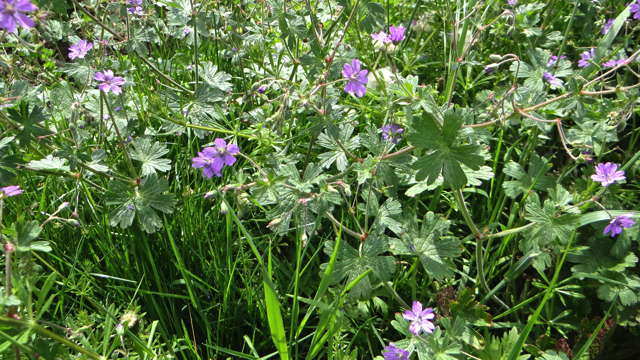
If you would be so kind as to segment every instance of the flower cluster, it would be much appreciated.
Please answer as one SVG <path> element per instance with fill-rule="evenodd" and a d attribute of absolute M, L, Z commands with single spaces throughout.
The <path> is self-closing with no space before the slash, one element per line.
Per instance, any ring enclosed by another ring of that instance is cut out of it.
<path fill-rule="evenodd" d="M 20 25 L 22 28 L 29 29 L 35 25 L 34 21 L 29 18 L 25 13 L 37 10 L 37 7 L 28 0 L 0 0 L 0 28 L 5 30 L 10 33 L 16 32 L 16 24 Z"/>
<path fill-rule="evenodd" d="M 127 0 L 127 4 L 133 6 L 129 8 L 128 7 L 128 12 L 132 13 L 132 14 L 140 16 L 144 14 L 142 6 L 143 2 L 143 0 Z"/>
<path fill-rule="evenodd" d="M 234 165 L 237 159 L 235 157 L 239 152 L 239 147 L 234 144 L 227 144 L 225 140 L 218 138 L 214 139 L 214 147 L 205 147 L 202 152 L 198 152 L 198 157 L 192 158 L 192 166 L 195 168 L 203 168 L 203 177 L 211 178 L 214 174 L 219 177 L 221 177 L 221 171 L 224 165 L 230 166 Z"/>
<path fill-rule="evenodd" d="M 388 36 L 384 31 L 381 31 L 377 34 L 371 34 L 371 37 L 375 40 L 382 42 L 383 44 L 387 44 L 392 43 L 397 44 L 404 40 L 405 36 L 404 34 L 406 29 L 401 25 L 397 28 L 393 25 L 389 28 L 389 32 Z"/>
<path fill-rule="evenodd" d="M 387 140 L 392 143 L 397 144 L 398 140 L 402 139 L 402 134 L 404 130 L 403 128 L 400 128 L 400 126 L 394 123 L 390 124 L 392 125 L 386 125 L 381 128 L 382 132 L 382 136 L 384 140 Z"/>
<path fill-rule="evenodd" d="M 562 81 L 552 74 L 548 72 L 544 72 L 543 76 L 543 80 L 547 81 L 550 85 L 558 87 L 562 86 Z"/>
<path fill-rule="evenodd" d="M 552 66 L 558 59 L 558 56 L 554 55 L 553 54 L 550 58 L 548 63 L 547 66 L 548 67 Z M 568 58 L 566 56 L 562 55 L 560 60 Z"/>

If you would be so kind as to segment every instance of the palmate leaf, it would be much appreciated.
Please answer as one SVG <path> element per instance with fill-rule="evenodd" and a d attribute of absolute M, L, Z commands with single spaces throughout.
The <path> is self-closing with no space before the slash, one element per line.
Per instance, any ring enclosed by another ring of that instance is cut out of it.
<path fill-rule="evenodd" d="M 11 230 L 9 235 L 13 237 L 15 246 L 13 250 L 22 252 L 39 251 L 49 252 L 53 249 L 50 246 L 48 241 L 34 241 L 40 234 L 42 230 L 38 221 L 35 220 L 26 222 L 19 220 L 12 224 Z"/>
<path fill-rule="evenodd" d="M 142 162 L 142 176 L 145 176 L 156 173 L 156 171 L 165 172 L 171 169 L 171 161 L 167 159 L 159 159 L 170 151 L 165 145 L 158 142 L 152 143 L 151 139 L 136 138 L 132 143 L 133 147 L 130 151 L 130 155 L 132 159 Z"/>
<path fill-rule="evenodd" d="M 176 203 L 175 198 L 173 194 L 162 194 L 169 190 L 168 183 L 165 178 L 160 178 L 154 173 L 147 177 L 143 184 L 136 190 L 129 187 L 118 181 L 114 180 L 110 182 L 109 189 L 105 195 L 105 203 L 108 205 L 120 205 L 108 214 L 109 224 L 112 226 L 119 226 L 122 228 L 127 228 L 132 224 L 136 213 L 143 228 L 147 233 L 152 233 L 162 227 L 162 222 L 159 216 L 155 213 L 154 209 L 168 214 L 172 213 Z"/>
<path fill-rule="evenodd" d="M 439 129 L 435 122 L 427 113 L 421 120 L 413 124 L 416 131 L 407 135 L 407 140 L 417 147 L 432 151 L 414 163 L 412 167 L 417 170 L 416 180 L 421 181 L 427 179 L 427 185 L 433 184 L 442 171 L 445 186 L 450 186 L 454 189 L 459 189 L 465 186 L 468 180 L 460 164 L 464 164 L 472 170 L 479 170 L 484 163 L 484 158 L 480 155 L 481 147 L 477 145 L 459 145 L 458 133 L 465 120 L 466 112 L 462 109 L 448 109 L 444 114 L 442 131 Z"/>
<path fill-rule="evenodd" d="M 17 155 L 5 155 L 6 150 L 1 150 L 6 147 L 13 142 L 15 138 L 13 136 L 9 136 L 2 139 L 0 139 L 0 186 L 4 186 L 8 184 L 10 180 L 16 176 L 13 171 L 19 164 L 23 162 L 21 156 Z"/>
<path fill-rule="evenodd" d="M 475 301 L 475 297 L 470 288 L 466 287 L 460 294 L 457 301 L 451 301 L 450 307 L 452 316 L 455 319 L 461 318 L 467 325 L 484 326 L 491 326 L 492 322 L 492 319 L 490 314 L 486 312 L 488 310 L 488 306 L 484 305 L 480 305 L 478 301 Z"/>
<path fill-rule="evenodd" d="M 440 280 L 453 276 L 454 263 L 451 259 L 460 255 L 461 251 L 460 247 L 460 243 L 457 239 L 449 237 L 443 237 L 447 232 L 450 226 L 448 222 L 440 216 L 430 212 L 425 215 L 421 228 L 418 229 L 417 219 L 413 216 L 409 215 L 405 215 L 404 224 L 401 239 L 391 238 L 391 252 L 397 255 L 411 255 L 419 257 L 424 268 L 427 273 L 434 278 Z"/>
<path fill-rule="evenodd" d="M 533 189 L 546 191 L 546 189 L 555 187 L 556 179 L 551 176 L 541 176 L 551 168 L 547 161 L 536 154 L 532 154 L 527 172 L 526 173 L 521 165 L 512 161 L 507 164 L 504 169 L 504 173 L 516 179 L 517 180 L 506 181 L 503 183 L 503 187 L 507 196 L 514 199 L 520 195 L 529 191 L 533 185 Z"/>
<path fill-rule="evenodd" d="M 32 135 L 36 137 L 50 134 L 52 132 L 38 125 L 47 118 L 44 113 L 42 107 L 35 105 L 31 111 L 29 111 L 29 104 L 25 102 L 21 102 L 18 110 L 14 109 L 7 109 L 10 118 L 15 121 L 22 124 L 23 128 L 16 136 L 19 140 L 20 147 L 28 147 L 30 144 Z"/>
<path fill-rule="evenodd" d="M 595 274 L 601 271 L 607 271 L 622 272 L 627 268 L 634 267 L 639 259 L 629 250 L 624 257 L 617 258 L 610 253 L 615 243 L 608 238 L 601 238 L 591 237 L 588 242 L 590 246 L 573 249 L 567 256 L 567 260 L 577 264 L 570 269 L 575 273 L 580 273 Z"/>
<path fill-rule="evenodd" d="M 580 218 L 580 214 L 570 213 L 560 215 L 555 205 L 553 200 L 549 199 L 544 202 L 544 207 L 540 206 L 540 201 L 536 193 L 532 193 L 527 201 L 525 218 L 535 224 L 523 232 L 524 238 L 520 243 L 520 249 L 526 253 L 532 250 L 537 252 L 546 249 L 550 246 L 558 239 L 560 245 L 566 245 L 569 241 L 574 230 L 577 225 Z M 549 252 L 544 252 L 534 260 L 534 267 L 540 270 L 543 270 L 552 263 Z"/>
<path fill-rule="evenodd" d="M 316 143 L 324 148 L 329 149 L 329 151 L 323 153 L 318 156 L 321 160 L 319 165 L 324 168 L 328 168 L 335 162 L 339 171 L 345 171 L 348 166 L 348 161 L 347 156 L 337 143 L 335 139 L 331 137 L 328 130 L 319 135 Z M 351 151 L 359 146 L 359 137 L 350 138 L 355 128 L 351 125 L 347 124 L 340 127 L 339 135 L 339 139 L 346 149 Z"/>
<path fill-rule="evenodd" d="M 379 256 L 388 251 L 389 245 L 387 236 L 383 235 L 379 236 L 373 232 L 362 244 L 360 249 L 353 248 L 345 241 L 341 241 L 338 251 L 338 255 L 330 285 L 336 285 L 347 277 L 347 284 L 371 268 L 373 273 L 363 279 L 352 288 L 349 294 L 350 297 L 360 299 L 368 298 L 371 294 L 373 288 L 372 285 L 372 275 L 380 281 L 389 281 L 395 270 L 394 258 L 391 256 Z M 324 252 L 330 257 L 336 249 L 334 241 L 326 241 Z M 323 263 L 320 268 L 320 275 L 322 276 L 326 270 L 328 263 Z"/>

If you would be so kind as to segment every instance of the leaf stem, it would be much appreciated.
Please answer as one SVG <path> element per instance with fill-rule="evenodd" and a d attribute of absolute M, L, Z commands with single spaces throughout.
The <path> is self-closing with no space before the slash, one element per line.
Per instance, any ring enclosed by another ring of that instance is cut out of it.
<path fill-rule="evenodd" d="M 104 101 L 103 101 L 106 106 L 109 113 L 110 118 L 112 121 L 121 146 L 130 168 L 135 180 L 138 180 L 139 178 L 134 166 L 133 165 L 125 145 L 122 137 L 119 131 L 116 120 L 113 114 L 112 110 L 104 92 L 101 91 L 101 95 Z"/>

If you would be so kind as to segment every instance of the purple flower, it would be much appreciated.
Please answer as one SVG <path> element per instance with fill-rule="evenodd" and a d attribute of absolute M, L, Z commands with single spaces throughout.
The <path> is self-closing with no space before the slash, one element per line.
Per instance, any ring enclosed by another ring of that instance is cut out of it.
<path fill-rule="evenodd" d="M 383 44 L 387 44 L 391 42 L 391 37 L 384 32 L 382 31 L 381 31 L 377 34 L 371 34 L 371 37 L 375 40 L 382 42 Z"/>
<path fill-rule="evenodd" d="M 616 19 L 611 19 L 606 22 L 604 26 L 602 32 L 603 35 L 607 34 L 607 33 L 613 24 L 615 20 Z"/>
<path fill-rule="evenodd" d="M 592 174 L 591 177 L 592 180 L 601 182 L 601 185 L 605 187 L 617 181 L 621 181 L 626 179 L 624 171 L 617 171 L 619 165 L 608 162 L 605 164 L 599 163 L 595 168 L 596 174 Z"/>
<path fill-rule="evenodd" d="M 258 89 L 258 90 L 260 94 L 264 94 L 266 90 L 264 86 L 260 86 Z"/>
<path fill-rule="evenodd" d="M 91 43 L 86 40 L 80 40 L 78 44 L 76 45 L 72 45 L 69 49 L 69 58 L 72 60 L 76 58 L 84 58 L 87 54 L 89 50 L 93 47 L 93 43 Z"/>
<path fill-rule="evenodd" d="M 550 85 L 558 87 L 563 85 L 561 80 L 556 78 L 555 76 L 548 72 L 544 72 L 543 77 L 543 79 L 547 81 Z"/>
<path fill-rule="evenodd" d="M 419 301 L 414 301 L 412 306 L 412 310 L 406 310 L 402 317 L 405 319 L 411 321 L 410 331 L 418 336 L 423 329 L 425 333 L 431 334 L 435 328 L 434 324 L 430 320 L 434 319 L 435 315 L 432 308 L 422 309 L 422 305 Z"/>
<path fill-rule="evenodd" d="M 125 83 L 122 77 L 114 77 L 112 70 L 104 70 L 104 72 L 96 72 L 94 79 L 97 81 L 103 82 L 99 85 L 99 89 L 106 93 L 110 91 L 117 95 L 123 92 L 120 87 Z"/>
<path fill-rule="evenodd" d="M 132 5 L 134 6 L 132 7 L 127 9 L 129 12 L 135 15 L 139 15 L 139 16 L 143 15 L 143 9 L 141 5 L 143 4 L 143 0 L 127 0 L 127 4 Z"/>
<path fill-rule="evenodd" d="M 187 35 L 190 33 L 190 29 L 189 28 L 185 28 L 184 32 L 186 36 Z"/>
<path fill-rule="evenodd" d="M 120 107 L 119 107 L 115 108 L 115 110 L 116 112 L 121 111 L 122 108 Z"/>
<path fill-rule="evenodd" d="M 397 44 L 397 43 L 401 42 L 405 38 L 404 34 L 406 29 L 401 25 L 397 28 L 393 25 L 389 28 L 390 34 L 389 36 L 390 40 Z"/>
<path fill-rule="evenodd" d="M 135 210 L 135 206 L 133 204 L 129 204 L 131 205 L 128 205 L 128 209 L 133 210 Z"/>
<path fill-rule="evenodd" d="M 401 139 L 404 129 L 400 128 L 400 126 L 394 123 L 393 122 L 390 126 L 386 125 L 381 128 L 382 132 L 382 136 L 384 140 L 387 140 L 395 144 L 397 144 L 399 139 Z"/>
<path fill-rule="evenodd" d="M 0 199 L 3 199 L 9 197 L 18 195 L 24 192 L 24 190 L 21 190 L 19 186 L 17 185 L 13 185 L 15 186 L 9 186 L 2 188 L 0 188 Z"/>
<path fill-rule="evenodd" d="M 355 93 L 359 97 L 363 97 L 366 92 L 366 87 L 363 85 L 368 83 L 368 77 L 367 79 L 368 70 L 361 70 L 361 66 L 359 60 L 353 59 L 351 64 L 346 63 L 342 72 L 343 76 L 349 80 L 345 88 L 345 91 L 350 94 Z"/>
<path fill-rule="evenodd" d="M 509 3 L 507 4 L 512 6 L 516 4 L 517 2 L 517 0 L 508 0 L 507 2 Z"/>
<path fill-rule="evenodd" d="M 203 168 L 203 177 L 211 178 L 215 172 L 217 177 L 221 177 L 221 171 L 225 164 L 228 166 L 232 166 L 236 161 L 235 155 L 239 153 L 239 147 L 234 144 L 227 145 L 223 139 L 218 138 L 214 140 L 214 147 L 205 147 L 202 152 L 198 152 L 199 157 L 196 157 L 192 159 L 193 164 L 191 165 L 195 168 Z"/>
<path fill-rule="evenodd" d="M 590 51 L 586 51 L 581 54 L 581 60 L 579 60 L 578 65 L 579 67 L 584 68 L 588 66 L 590 64 L 589 60 L 595 57 L 595 49 L 592 48 Z"/>
<path fill-rule="evenodd" d="M 408 360 L 409 358 L 409 352 L 406 350 L 399 348 L 396 347 L 394 343 L 390 343 L 389 346 L 384 348 L 386 350 L 381 354 L 383 355 L 385 360 Z"/>
<path fill-rule="evenodd" d="M 631 13 L 635 13 L 634 18 L 635 19 L 640 20 L 640 5 L 638 4 L 633 4 L 629 6 L 629 9 Z"/>
<path fill-rule="evenodd" d="M 5 29 L 7 32 L 12 33 L 16 30 L 16 23 L 20 25 L 22 28 L 29 29 L 35 25 L 34 21 L 28 17 L 23 13 L 37 10 L 37 7 L 28 0 L 0 0 L 0 28 Z"/>
<path fill-rule="evenodd" d="M 606 68 L 611 68 L 624 64 L 624 62 L 628 59 L 621 59 L 617 61 L 613 60 L 611 60 L 602 64 L 603 67 Z"/>
<path fill-rule="evenodd" d="M 549 60 L 547 67 L 549 67 L 555 63 L 558 59 L 559 58 L 555 55 L 552 55 Z M 567 57 L 563 55 L 562 54 L 561 59 L 566 59 Z"/>
<path fill-rule="evenodd" d="M 622 232 L 622 228 L 631 228 L 635 223 L 631 218 L 634 214 L 632 211 L 631 213 L 617 216 L 613 219 L 610 222 L 605 228 L 603 236 L 610 232 L 612 237 L 614 237 Z"/>

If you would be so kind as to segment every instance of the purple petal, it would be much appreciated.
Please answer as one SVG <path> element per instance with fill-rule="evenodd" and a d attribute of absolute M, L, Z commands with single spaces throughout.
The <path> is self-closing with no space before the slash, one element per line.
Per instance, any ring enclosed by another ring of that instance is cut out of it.
<path fill-rule="evenodd" d="M 108 93 L 110 91 L 111 87 L 110 85 L 105 82 L 106 83 L 102 83 L 99 85 L 99 89 L 105 93 Z"/>
<path fill-rule="evenodd" d="M 235 144 L 229 144 L 227 147 L 227 153 L 232 155 L 236 155 L 240 150 L 239 147 Z"/>
<path fill-rule="evenodd" d="M 605 235 L 610 232 L 612 225 L 611 223 L 605 227 L 603 235 Z"/>
<path fill-rule="evenodd" d="M 112 71 L 110 70 L 104 70 L 104 76 L 106 80 L 109 80 L 113 79 L 114 75 Z"/>
<path fill-rule="evenodd" d="M 355 92 L 358 97 L 362 98 L 366 92 L 366 88 L 363 84 L 359 83 L 354 83 L 355 88 Z"/>
<path fill-rule="evenodd" d="M 3 13 L 1 14 L 0 15 L 0 28 L 6 29 L 5 30 L 10 33 L 13 33 L 16 29 L 15 19 L 10 15 Z"/>
<path fill-rule="evenodd" d="M 359 60 L 355 59 L 352 60 L 352 65 L 353 73 L 357 73 L 360 72 L 361 66 Z"/>
<path fill-rule="evenodd" d="M 216 148 L 221 149 L 225 149 L 226 147 L 226 141 L 220 138 L 216 138 L 214 141 L 214 144 Z"/>
<path fill-rule="evenodd" d="M 345 87 L 345 92 L 352 94 L 355 92 L 356 88 L 355 82 L 350 82 L 352 81 L 348 82 L 346 86 Z"/>
<path fill-rule="evenodd" d="M 119 85 L 120 86 L 125 84 L 125 82 L 122 77 L 117 76 L 119 77 L 114 77 L 111 81 L 111 83 L 115 85 Z"/>
<path fill-rule="evenodd" d="M 416 322 L 412 322 L 410 326 L 410 331 L 416 335 L 420 335 L 419 334 L 421 330 L 421 325 Z"/>
<path fill-rule="evenodd" d="M 403 318 L 407 320 L 411 321 L 415 320 L 415 314 L 410 310 L 406 310 L 404 314 L 403 313 Z"/>
<path fill-rule="evenodd" d="M 203 149 L 203 150 L 199 155 L 206 158 L 211 159 L 215 157 L 219 154 L 218 150 L 214 147 L 207 147 Z"/>
<path fill-rule="evenodd" d="M 223 156 L 224 163 L 228 166 L 230 166 L 234 165 L 237 159 L 233 156 L 227 153 L 226 152 Z"/>
<path fill-rule="evenodd" d="M 422 323 L 422 329 L 427 333 L 431 334 L 435 328 L 435 326 L 433 323 L 426 321 Z"/>
<path fill-rule="evenodd" d="M 413 313 L 417 315 L 421 313 L 423 308 L 421 303 L 417 301 L 414 301 L 412 305 L 412 309 Z"/>
<path fill-rule="evenodd" d="M 192 166 L 195 168 L 201 168 L 205 166 L 209 161 L 200 157 L 196 157 L 192 158 Z"/>
<path fill-rule="evenodd" d="M 203 168 L 203 177 L 211 178 L 213 175 L 213 170 L 211 166 L 212 165 L 208 165 Z"/>
<path fill-rule="evenodd" d="M 223 161 L 222 157 L 218 156 L 213 159 L 212 158 L 211 167 L 216 175 L 216 176 L 221 177 L 221 171 L 224 165 L 224 161 Z"/>
<path fill-rule="evenodd" d="M 112 90 L 113 94 L 117 95 L 122 93 L 122 92 L 121 88 L 115 85 L 112 85 L 111 88 L 111 92 Z"/>
<path fill-rule="evenodd" d="M 101 72 L 96 72 L 94 78 L 94 80 L 99 81 L 106 81 L 106 79 L 103 73 Z"/>
<path fill-rule="evenodd" d="M 15 9 L 22 12 L 28 12 L 37 10 L 37 7 L 28 0 L 19 0 L 15 5 Z"/>
<path fill-rule="evenodd" d="M 350 78 L 353 73 L 353 70 L 350 64 L 346 63 L 345 62 L 342 72 L 343 77 L 348 78 Z"/>

